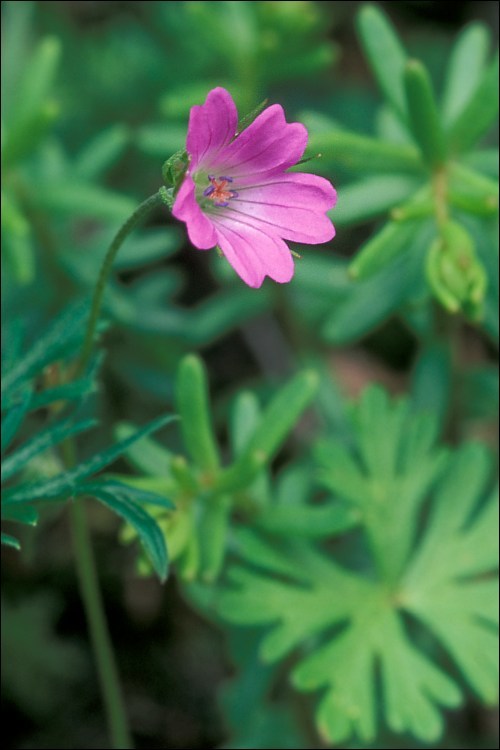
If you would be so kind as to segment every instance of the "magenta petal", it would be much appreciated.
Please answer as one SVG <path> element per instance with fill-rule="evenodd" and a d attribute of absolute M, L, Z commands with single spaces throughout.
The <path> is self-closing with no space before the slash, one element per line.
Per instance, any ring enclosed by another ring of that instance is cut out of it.
<path fill-rule="evenodd" d="M 209 249 L 215 246 L 217 242 L 215 230 L 210 220 L 203 213 L 195 198 L 195 185 L 193 179 L 187 174 L 178 192 L 173 206 L 172 213 L 174 217 L 185 222 L 187 227 L 188 236 L 192 244 L 199 249 Z"/>
<path fill-rule="evenodd" d="M 218 87 L 209 92 L 204 105 L 198 105 L 191 107 L 186 145 L 187 150 L 191 157 L 191 170 L 198 168 L 204 163 L 216 157 L 220 149 L 226 146 L 235 137 L 238 121 L 238 116 L 236 106 L 230 94 L 224 88 Z"/>
<path fill-rule="evenodd" d="M 245 178 L 278 168 L 284 170 L 295 163 L 301 158 L 307 144 L 307 130 L 301 123 L 286 123 L 283 108 L 279 105 L 273 105 L 266 109 L 255 119 L 253 123 L 225 148 L 206 162 L 208 167 L 216 168 L 231 176 L 241 184 L 245 184 Z"/>
<path fill-rule="evenodd" d="M 240 277 L 250 286 L 256 288 L 260 287 L 266 275 L 280 283 L 285 283 L 291 280 L 294 272 L 293 258 L 287 245 L 278 237 L 273 236 L 253 226 L 234 222 L 226 216 L 219 218 L 214 221 L 217 231 L 218 243 L 225 256 Z"/>
<path fill-rule="evenodd" d="M 314 175 L 298 174 L 284 174 L 275 180 L 257 186 L 247 187 L 239 190 L 238 199 L 231 202 L 228 211 L 233 219 L 237 220 L 241 219 L 288 240 L 310 244 L 322 243 L 331 240 L 335 234 L 334 226 L 324 211 L 333 207 L 336 201 L 336 192 L 327 180 Z"/>
<path fill-rule="evenodd" d="M 291 173 L 278 173 L 261 181 L 254 180 L 253 184 L 239 188 L 239 196 L 242 200 L 263 203 L 275 203 L 295 207 L 307 207 L 317 212 L 327 211 L 335 206 L 337 199 L 336 191 L 327 179 L 313 174 L 293 172 Z"/>

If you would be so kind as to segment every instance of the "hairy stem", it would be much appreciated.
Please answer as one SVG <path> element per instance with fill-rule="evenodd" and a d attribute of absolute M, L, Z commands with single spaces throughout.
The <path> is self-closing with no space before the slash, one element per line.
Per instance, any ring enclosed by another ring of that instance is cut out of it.
<path fill-rule="evenodd" d="M 107 281 L 111 272 L 113 263 L 121 246 L 128 235 L 145 217 L 151 210 L 165 201 L 160 191 L 145 200 L 126 221 L 119 230 L 111 243 L 104 259 L 94 291 L 91 308 L 84 341 L 79 360 L 76 376 L 81 375 L 85 369 L 91 356 L 96 331 Z"/>

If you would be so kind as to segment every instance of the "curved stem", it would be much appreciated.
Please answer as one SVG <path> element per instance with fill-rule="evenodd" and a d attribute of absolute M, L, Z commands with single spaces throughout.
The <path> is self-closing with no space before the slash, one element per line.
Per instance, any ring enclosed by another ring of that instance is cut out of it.
<path fill-rule="evenodd" d="M 80 499 L 70 504 L 70 516 L 78 580 L 85 611 L 107 716 L 112 747 L 116 750 L 128 750 L 133 747 L 120 685 L 119 676 L 105 615 L 93 550 L 84 507 Z M 127 236 L 152 209 L 164 201 L 161 190 L 144 201 L 121 227 L 114 238 L 105 256 L 94 291 L 85 337 L 77 367 L 76 377 L 84 371 L 90 359 L 107 281 L 111 272 L 113 263 L 120 248 Z M 74 444 L 71 440 L 63 444 L 63 453 L 66 465 L 70 466 L 75 463 Z"/>
<path fill-rule="evenodd" d="M 127 236 L 148 213 L 155 207 L 164 201 L 161 191 L 151 196 L 141 203 L 116 234 L 105 256 L 94 291 L 86 333 L 78 364 L 77 375 L 81 375 L 89 361 L 91 354 L 107 281 L 111 271 L 113 263 L 120 248 Z"/>
<path fill-rule="evenodd" d="M 128 750 L 133 748 L 121 689 L 119 676 L 105 616 L 103 604 L 84 506 L 80 499 L 70 503 L 70 517 L 79 587 L 83 602 L 93 650 L 95 656 L 102 696 L 105 706 L 111 743 L 114 750 Z"/>

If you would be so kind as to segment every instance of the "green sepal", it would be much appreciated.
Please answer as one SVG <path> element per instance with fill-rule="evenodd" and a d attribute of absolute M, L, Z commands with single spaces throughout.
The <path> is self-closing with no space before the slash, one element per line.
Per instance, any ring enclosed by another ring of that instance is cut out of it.
<path fill-rule="evenodd" d="M 180 149 L 165 161 L 162 167 L 162 176 L 166 186 L 173 189 L 176 192 L 183 180 L 189 164 L 189 157 L 187 151 L 184 149 Z"/>

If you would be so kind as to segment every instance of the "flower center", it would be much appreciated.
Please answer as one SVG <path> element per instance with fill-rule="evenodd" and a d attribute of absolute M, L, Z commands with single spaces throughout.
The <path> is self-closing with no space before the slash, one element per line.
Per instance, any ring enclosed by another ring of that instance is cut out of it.
<path fill-rule="evenodd" d="M 229 205 L 230 199 L 237 197 L 238 193 L 234 190 L 228 189 L 228 185 L 233 182 L 232 177 L 216 177 L 212 175 L 208 175 L 208 179 L 211 185 L 204 190 L 203 195 L 210 200 L 213 201 L 213 205 L 219 207 L 224 207 Z"/>

